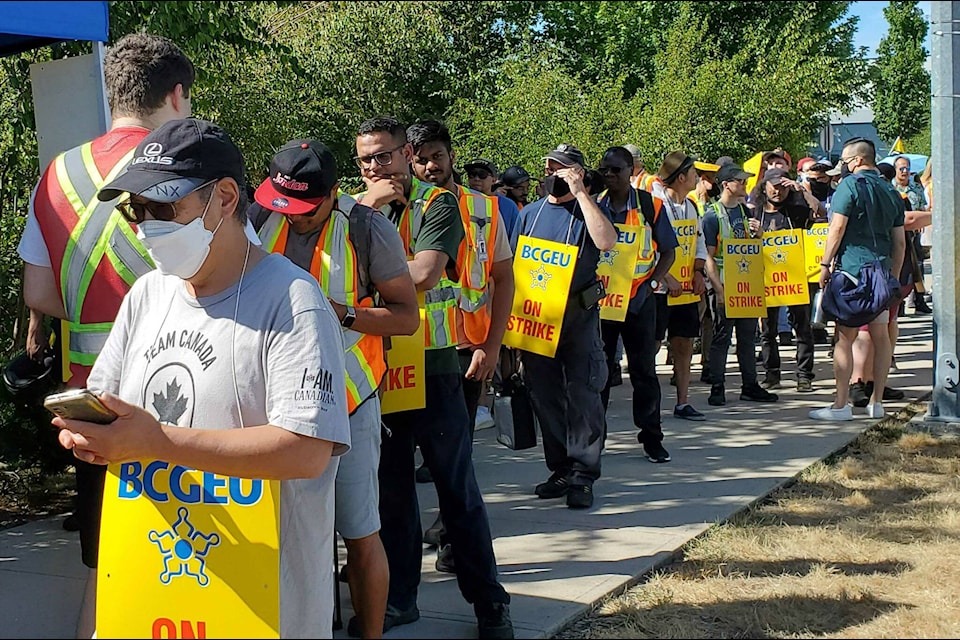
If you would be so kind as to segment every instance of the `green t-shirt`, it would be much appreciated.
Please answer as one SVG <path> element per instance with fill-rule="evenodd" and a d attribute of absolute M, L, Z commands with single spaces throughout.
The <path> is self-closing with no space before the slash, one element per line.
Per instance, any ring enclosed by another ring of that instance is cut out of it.
<path fill-rule="evenodd" d="M 841 215 L 849 219 L 838 252 L 840 269 L 856 277 L 862 266 L 877 259 L 882 259 L 887 267 L 891 269 L 892 229 L 904 225 L 905 212 L 903 200 L 893 187 L 876 170 L 865 170 L 843 179 L 831 200 L 830 216 Z M 856 185 L 858 177 L 866 181 L 866 191 L 871 205 L 869 217 Z"/>
<path fill-rule="evenodd" d="M 424 210 L 422 226 L 414 242 L 414 254 L 427 250 L 439 251 L 448 254 L 448 277 L 456 282 L 454 274 L 459 247 L 465 235 L 460 215 L 458 202 L 455 196 L 444 189 Z M 460 374 L 460 367 L 455 344 L 448 348 L 427 350 L 425 356 L 425 375 L 447 374 L 452 373 Z M 388 216 L 395 225 L 399 225 L 404 209 L 400 207 L 392 207 Z"/>

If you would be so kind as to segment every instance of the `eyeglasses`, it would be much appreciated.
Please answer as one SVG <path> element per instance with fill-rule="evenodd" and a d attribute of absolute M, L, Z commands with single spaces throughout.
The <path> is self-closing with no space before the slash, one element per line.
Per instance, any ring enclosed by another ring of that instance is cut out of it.
<path fill-rule="evenodd" d="M 609 166 L 603 166 L 598 169 L 599 173 L 603 176 L 611 175 L 616 176 L 620 175 L 624 169 L 623 167 Z"/>
<path fill-rule="evenodd" d="M 357 166 L 362 169 L 375 163 L 380 166 L 387 166 L 391 164 L 393 160 L 393 153 L 402 148 L 406 143 L 397 146 L 389 150 L 365 156 L 355 156 L 353 159 Z"/>
<path fill-rule="evenodd" d="M 850 156 L 852 157 L 845 158 L 841 158 L 840 160 L 843 164 L 847 164 L 857 158 L 857 156 Z"/>
<path fill-rule="evenodd" d="M 115 207 L 125 219 L 132 223 L 139 224 L 145 220 L 147 212 L 154 220 L 171 221 L 176 219 L 178 212 L 175 204 L 183 199 L 173 202 L 161 202 L 149 201 L 141 203 L 128 200 L 117 203 Z M 192 193 L 196 192 L 219 181 L 214 179 L 197 187 Z"/>
<path fill-rule="evenodd" d="M 906 167 L 898 167 L 897 170 L 899 172 L 908 172 L 910 168 L 909 166 L 904 166 Z"/>

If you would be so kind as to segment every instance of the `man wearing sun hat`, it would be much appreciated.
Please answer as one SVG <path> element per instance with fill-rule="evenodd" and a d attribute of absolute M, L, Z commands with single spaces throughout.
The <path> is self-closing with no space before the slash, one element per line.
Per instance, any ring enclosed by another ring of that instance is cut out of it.
<path fill-rule="evenodd" d="M 387 561 L 380 535 L 378 467 L 380 454 L 381 416 L 377 390 L 386 371 L 383 336 L 413 334 L 419 323 L 416 295 L 399 232 L 386 217 L 342 194 L 338 198 L 339 176 L 335 158 L 324 144 L 315 140 L 291 140 L 277 151 L 270 163 L 270 174 L 257 189 L 249 213 L 267 251 L 282 254 L 313 276 L 330 299 L 341 325 L 346 356 L 347 397 L 352 447 L 342 460 L 336 474 L 335 523 L 347 549 L 348 581 L 356 615 L 348 625 L 350 633 L 371 637 L 380 635 L 385 614 L 388 579 Z M 374 306 L 375 295 L 381 301 Z"/>

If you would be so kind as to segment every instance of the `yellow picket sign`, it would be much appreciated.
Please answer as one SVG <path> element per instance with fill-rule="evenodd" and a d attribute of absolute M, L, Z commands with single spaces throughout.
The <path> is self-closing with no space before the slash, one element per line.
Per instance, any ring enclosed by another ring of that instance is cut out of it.
<path fill-rule="evenodd" d="M 807 281 L 818 284 L 826 245 L 829 225 L 826 223 L 818 223 L 813 225 L 810 229 L 806 230 L 804 236 L 804 253 L 805 257 Z"/>
<path fill-rule="evenodd" d="M 577 246 L 520 235 L 513 263 L 515 293 L 512 310 L 503 341 L 504 345 L 550 357 L 554 356 L 558 345 L 578 252 Z"/>
<path fill-rule="evenodd" d="M 105 483 L 99 553 L 96 627 L 99 638 L 279 638 L 280 524 L 280 481 L 240 479 L 189 469 L 156 460 L 109 465 Z"/>
<path fill-rule="evenodd" d="M 804 242 L 802 230 L 765 231 L 763 237 L 764 279 L 766 303 L 768 307 L 804 305 L 810 303 L 804 257 Z"/>
<path fill-rule="evenodd" d="M 723 282 L 725 298 L 725 313 L 727 318 L 758 318 L 766 316 L 766 307 L 764 295 L 763 259 L 761 239 L 725 239 L 723 241 Z"/>
<path fill-rule="evenodd" d="M 390 341 L 390 348 L 386 355 L 388 366 L 383 385 L 384 390 L 381 399 L 381 415 L 425 408 L 425 347 L 426 343 L 425 322 L 425 297 L 423 292 L 418 292 L 420 323 L 415 334 L 408 336 L 391 336 Z"/>
<path fill-rule="evenodd" d="M 622 225 L 617 223 L 618 241 L 615 247 L 609 251 L 601 251 L 596 275 L 604 284 L 606 295 L 599 303 L 601 320 L 621 322 L 625 319 L 629 304 L 633 278 L 639 247 L 643 246 L 648 230 L 646 226 Z"/>
<path fill-rule="evenodd" d="M 696 255 L 697 233 L 697 220 L 676 220 L 672 223 L 678 243 L 675 260 L 668 273 L 681 283 L 682 293 L 678 296 L 667 296 L 668 306 L 682 305 L 699 302 L 701 296 L 693 294 L 693 271 Z"/>

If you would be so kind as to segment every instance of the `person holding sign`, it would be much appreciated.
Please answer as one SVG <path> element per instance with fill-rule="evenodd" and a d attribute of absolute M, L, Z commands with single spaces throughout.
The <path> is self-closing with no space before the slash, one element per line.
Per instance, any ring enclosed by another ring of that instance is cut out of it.
<path fill-rule="evenodd" d="M 808 288 L 804 258 L 804 233 L 818 217 L 820 204 L 814 196 L 791 180 L 785 170 L 775 168 L 767 171 L 760 185 L 753 217 L 758 219 L 763 233 L 765 267 L 767 313 L 761 336 L 761 353 L 766 374 L 762 386 L 767 389 L 778 388 L 781 382 L 781 362 L 777 338 L 779 310 L 786 305 L 790 323 L 797 335 L 797 392 L 813 392 L 815 343 L 811 323 L 810 293 Z"/>
<path fill-rule="evenodd" d="M 158 267 L 132 285 L 87 383 L 119 417 L 107 426 L 57 418 L 60 443 L 79 459 L 96 464 L 132 463 L 119 468 L 162 469 L 177 465 L 181 475 L 144 472 L 104 495 L 104 538 L 109 537 L 108 514 L 116 515 L 111 524 L 130 529 L 129 549 L 148 543 L 148 529 L 127 517 L 141 500 L 152 500 L 150 512 L 165 511 L 173 500 L 181 517 L 200 518 L 200 487 L 185 480 L 182 468 L 204 471 L 204 503 L 216 502 L 220 533 L 214 537 L 250 547 L 245 555 L 261 574 L 244 593 L 240 576 L 228 581 L 232 566 L 217 565 L 217 554 L 229 552 L 220 545 L 205 557 L 207 583 L 195 597 L 205 598 L 205 627 L 212 636 L 236 637 L 232 619 L 255 620 L 281 637 L 332 637 L 333 587 L 330 554 L 333 543 L 333 475 L 324 473 L 350 446 L 340 326 L 315 280 L 281 256 L 265 253 L 245 232 L 246 195 L 242 154 L 223 129 L 207 121 L 179 118 L 159 127 L 140 142 L 128 170 L 98 191 L 103 202 L 129 193 L 129 200 L 118 205 L 125 218 L 138 225 L 138 235 Z M 98 624 L 113 622 L 105 637 L 149 637 L 157 607 L 191 586 L 191 580 L 167 579 L 158 571 L 134 576 L 120 600 L 107 598 L 98 605 Z M 249 502 L 214 474 L 236 478 L 280 481 L 278 521 L 262 523 L 280 533 L 271 567 L 267 550 L 245 537 L 254 533 L 231 526 Z M 109 568 L 102 560 L 101 588 L 107 588 L 141 558 L 124 556 Z M 246 608 L 226 607 L 214 594 L 238 595 Z M 164 567 L 163 557 L 154 549 L 143 566 Z M 271 574 L 279 577 L 278 591 L 263 593 Z M 275 611 L 279 598 L 279 620 L 263 619 L 259 611 Z M 176 547 L 177 557 L 184 557 L 181 538 Z M 123 545 L 109 544 L 111 557 Z M 117 619 L 133 627 L 117 629 Z M 203 531 L 211 541 L 216 532 Z"/>
<path fill-rule="evenodd" d="M 667 273 L 674 259 L 677 240 L 666 216 L 661 215 L 664 206 L 661 200 L 632 185 L 630 178 L 633 157 L 625 147 L 612 147 L 603 154 L 599 169 L 608 189 L 599 196 L 600 205 L 608 209 L 621 239 L 634 238 L 634 242 L 625 245 L 630 249 L 626 269 L 626 291 L 616 294 L 608 289 L 607 296 L 620 295 L 628 300 L 626 311 L 621 320 L 604 318 L 607 305 L 601 307 L 601 330 L 609 375 L 613 375 L 619 363 L 616 353 L 618 339 L 622 337 L 633 393 L 632 403 L 634 424 L 639 430 L 637 438 L 649 460 L 660 463 L 670 461 L 670 455 L 662 445 L 663 435 L 661 425 L 661 392 L 656 368 L 657 341 L 655 336 L 656 322 L 656 299 L 651 295 Z M 605 412 L 609 404 L 610 377 L 601 395 Z M 605 266 L 601 258 L 600 270 Z"/>
<path fill-rule="evenodd" d="M 608 374 L 600 335 L 598 303 L 604 298 L 602 284 L 596 279 L 600 252 L 614 249 L 619 237 L 605 210 L 589 195 L 583 183 L 584 156 L 574 145 L 562 144 L 545 156 L 545 187 L 549 195 L 523 208 L 512 238 L 516 291 L 513 311 L 504 342 L 521 350 L 534 408 L 540 421 L 546 464 L 552 475 L 534 490 L 542 500 L 565 497 L 569 508 L 589 508 L 593 503 L 593 483 L 599 476 L 605 421 L 601 396 Z"/>
<path fill-rule="evenodd" d="M 677 393 L 677 403 L 674 409 L 674 417 L 696 421 L 705 421 L 705 416 L 688 403 L 688 396 L 694 339 L 700 336 L 700 319 L 699 308 L 700 298 L 705 292 L 705 266 L 707 253 L 696 204 L 688 195 L 695 190 L 699 180 L 695 159 L 681 151 L 673 151 L 666 156 L 657 172 L 664 185 L 659 194 L 663 200 L 667 216 L 675 232 L 679 246 L 676 259 L 657 293 L 657 341 L 663 342 L 669 329 L 669 344 L 672 354 Z"/>
<path fill-rule="evenodd" d="M 425 337 L 426 407 L 383 415 L 383 423 L 389 434 L 382 442 L 379 477 L 381 494 L 380 509 L 383 541 L 390 569 L 390 585 L 383 631 L 418 620 L 417 592 L 420 580 L 423 550 L 421 521 L 414 476 L 414 450 L 418 444 L 435 483 L 447 534 L 452 547 L 459 587 L 466 601 L 473 604 L 481 638 L 513 638 L 513 628 L 509 611 L 510 596 L 499 583 L 487 512 L 474 474 L 471 439 L 457 349 L 456 310 L 458 305 L 457 262 L 464 231 L 456 195 L 411 176 L 414 152 L 402 123 L 391 117 L 374 117 L 361 124 L 356 141 L 356 161 L 368 189 L 360 198 L 361 203 L 381 210 L 398 228 L 408 259 L 408 268 L 418 291 L 425 293 L 426 329 Z"/>
<path fill-rule="evenodd" d="M 761 235 L 760 221 L 752 218 L 741 200 L 746 195 L 745 181 L 753 175 L 731 162 L 721 166 L 716 179 L 723 189 L 719 201 L 710 205 L 703 219 L 704 238 L 708 253 L 707 273 L 713 288 L 708 293 L 714 320 L 714 336 L 710 351 L 711 393 L 707 402 L 714 407 L 726 404 L 725 389 L 726 360 L 734 329 L 737 342 L 736 352 L 742 383 L 740 400 L 775 403 L 779 397 L 762 388 L 757 381 L 754 341 L 759 317 L 765 315 L 762 291 L 762 264 L 761 260 L 749 261 L 749 255 L 741 255 L 736 263 L 726 268 L 736 269 L 746 286 L 747 276 L 760 277 L 760 291 L 754 292 L 747 286 L 747 294 L 742 296 L 732 291 L 727 293 L 724 286 L 725 246 L 732 240 L 745 240 Z M 728 300 L 737 302 L 738 308 L 727 309 Z M 759 258 L 759 241 L 752 246 L 758 255 L 752 257 Z"/>
<path fill-rule="evenodd" d="M 412 335 L 420 325 L 417 299 L 400 236 L 395 226 L 381 214 L 345 195 L 338 196 L 340 181 L 335 157 L 323 143 L 315 140 L 290 140 L 273 156 L 269 176 L 256 191 L 248 215 L 267 251 L 282 254 L 317 279 L 341 323 L 345 350 L 348 410 L 350 415 L 351 451 L 341 458 L 336 474 L 335 526 L 346 546 L 351 599 L 356 615 L 347 628 L 366 638 L 380 637 L 385 610 L 389 576 L 387 560 L 380 537 L 378 470 L 381 440 L 379 388 L 387 370 L 383 336 Z"/>
<path fill-rule="evenodd" d="M 457 346 L 463 392 L 468 414 L 471 442 L 473 437 L 478 407 L 486 384 L 491 381 L 499 359 L 503 336 L 511 310 L 514 293 L 512 255 L 507 232 L 500 216 L 497 199 L 458 185 L 454 180 L 453 168 L 455 160 L 450 133 L 445 125 L 435 120 L 426 120 L 410 126 L 406 132 L 414 151 L 413 169 L 418 179 L 453 193 L 458 199 L 461 218 L 465 233 L 458 255 L 458 265 L 460 292 L 456 318 Z M 455 567 L 451 545 L 447 543 L 441 513 L 425 537 L 435 535 L 438 548 L 437 569 L 452 572 Z"/>

